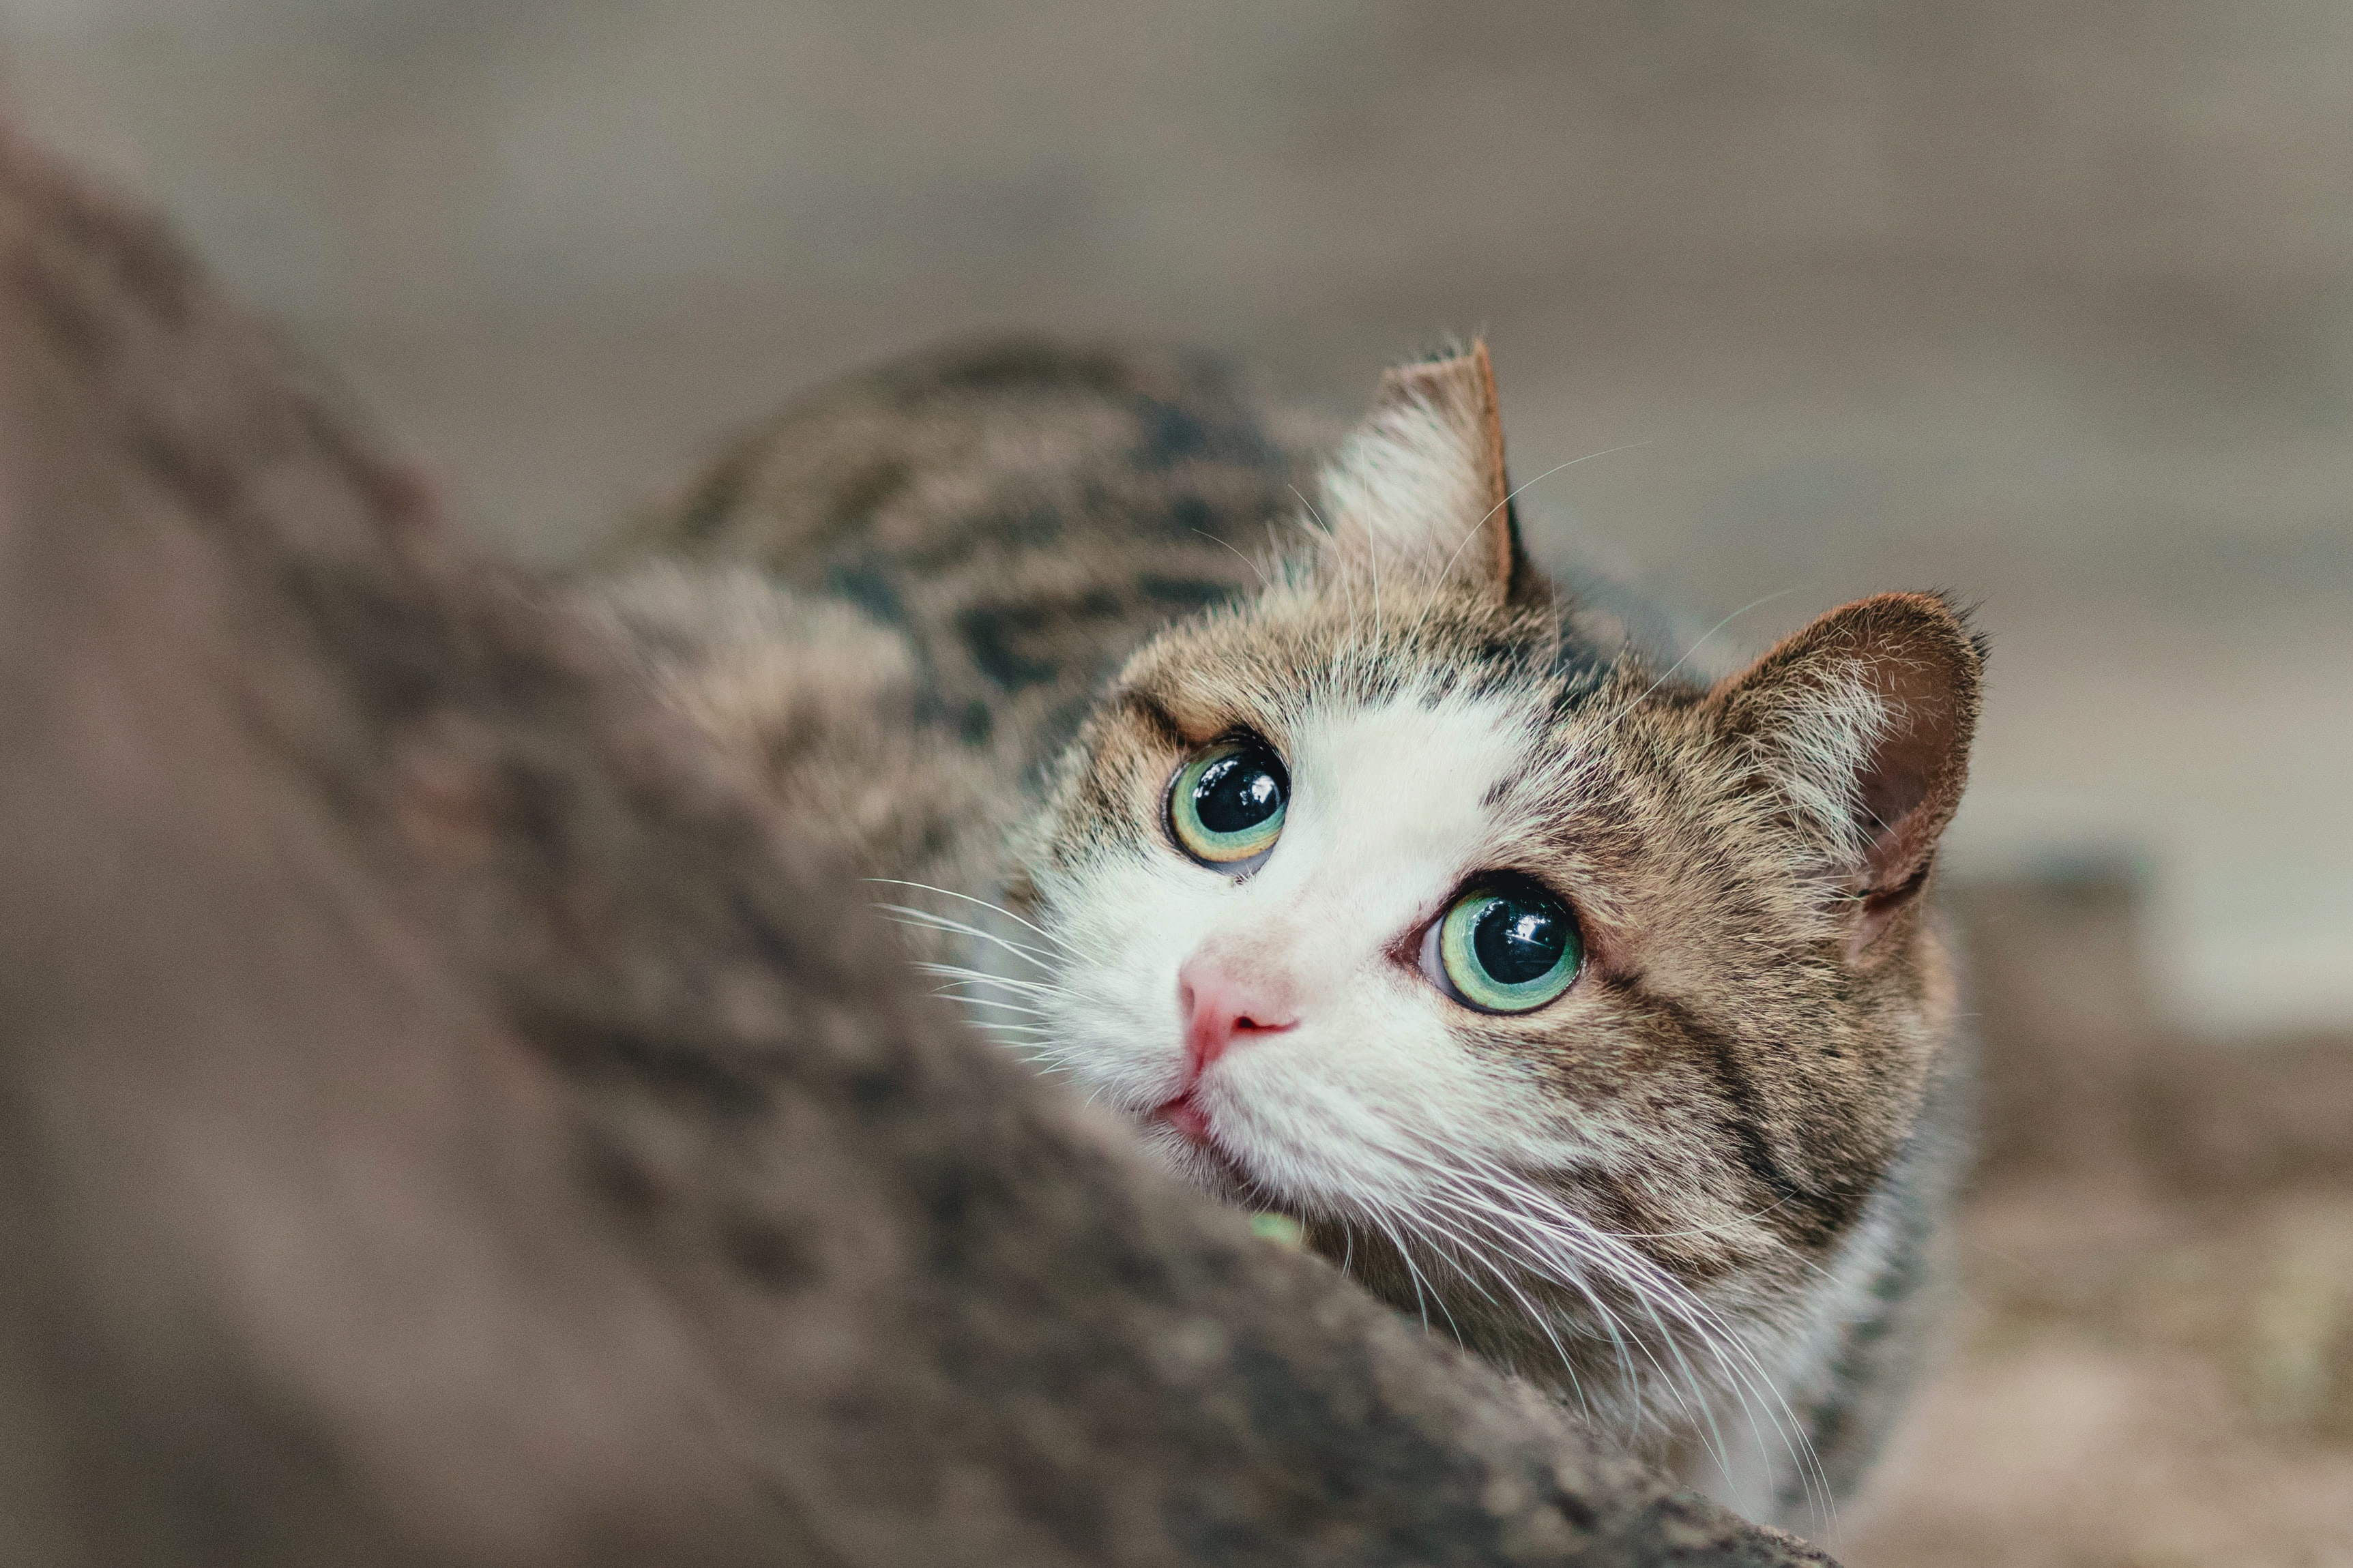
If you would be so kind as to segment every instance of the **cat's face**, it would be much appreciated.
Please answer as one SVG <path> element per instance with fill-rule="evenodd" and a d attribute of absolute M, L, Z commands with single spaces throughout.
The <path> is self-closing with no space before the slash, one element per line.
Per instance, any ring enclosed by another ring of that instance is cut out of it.
<path fill-rule="evenodd" d="M 1636 1384 L 1664 1365 L 1646 1345 L 1736 1312 L 1767 1328 L 1858 1222 L 1913 1118 L 1945 1000 L 1914 897 L 1954 795 L 1974 700 L 1975 652 L 1941 603 L 1895 596 L 1840 611 L 1714 693 L 1561 647 L 1560 621 L 1510 538 L 1483 425 L 1424 390 L 1391 401 L 1325 482 L 1332 532 L 1254 601 L 1171 629 L 1135 657 L 1077 744 L 1029 855 L 1023 903 L 1052 942 L 1038 1004 L 1039 1054 L 1136 1123 L 1168 1164 L 1216 1194 L 1304 1219 L 1316 1244 L 1388 1295 L 1532 1371 L 1551 1355 L 1604 1383 L 1613 1357 Z"/>
<path fill-rule="evenodd" d="M 1349 626 L 1314 590 L 1171 640 L 1136 668 L 1097 728 L 1078 809 L 1088 820 L 1058 837 L 1076 848 L 1040 885 L 1049 928 L 1084 959 L 1060 966 L 1052 1028 L 1073 1076 L 1092 1093 L 1144 1120 L 1155 1146 L 1197 1182 L 1239 1200 L 1319 1215 L 1417 1191 L 1433 1150 L 1493 1157 L 1543 1143 L 1547 1163 L 1567 1161 L 1586 1132 L 1547 1110 L 1535 1077 L 1554 1037 L 1579 1026 L 1605 984 L 1594 879 L 1613 834 L 1558 832 L 1559 823 L 1609 817 L 1558 809 L 1606 783 L 1559 748 L 1546 691 L 1411 668 L 1398 645 L 1349 647 Z"/>

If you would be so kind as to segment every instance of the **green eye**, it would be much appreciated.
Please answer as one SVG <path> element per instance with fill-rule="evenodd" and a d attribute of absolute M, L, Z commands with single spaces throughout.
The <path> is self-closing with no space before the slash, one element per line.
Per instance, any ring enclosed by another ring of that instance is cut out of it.
<path fill-rule="evenodd" d="M 1271 750 L 1254 740 L 1215 743 L 1179 769 L 1171 785 L 1168 812 L 1171 833 L 1186 853 L 1207 866 L 1224 867 L 1253 859 L 1269 851 L 1282 833 L 1290 783 L 1282 767 Z"/>
<path fill-rule="evenodd" d="M 1497 1013 L 1525 1012 L 1542 1006 L 1567 990 L 1581 966 L 1581 942 L 1573 915 L 1562 901 L 1534 883 L 1517 879 L 1473 890 L 1456 902 L 1440 922 L 1435 943 L 1445 983 L 1460 999 L 1477 1009 Z"/>

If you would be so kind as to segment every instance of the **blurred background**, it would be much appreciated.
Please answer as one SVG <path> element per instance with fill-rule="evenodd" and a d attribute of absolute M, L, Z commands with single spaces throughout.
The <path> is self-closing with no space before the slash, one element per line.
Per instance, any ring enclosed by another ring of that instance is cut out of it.
<path fill-rule="evenodd" d="M 1538 553 L 1579 552 L 1720 633 L 1716 664 L 1864 591 L 1937 585 L 1977 603 L 1995 647 L 1990 705 L 1950 865 L 1976 945 L 1993 1081 L 1989 1166 L 1965 1247 L 1971 1315 L 1879 1499 L 1840 1543 L 1852 1563 L 2353 1563 L 2353 7 L 2311 0 L 2124 4 L 1597 3 L 1020 0 L 987 5 L 690 0 L 0 0 L 0 89 L 35 132 L 164 208 L 236 290 L 357 391 L 489 545 L 549 563 L 682 476 L 729 431 L 827 376 L 951 334 L 1036 328 L 1166 337 L 1230 350 L 1339 412 L 1362 403 L 1380 365 L 1451 328 L 1490 334 L 1520 478 L 1591 453 L 1524 498 Z"/>

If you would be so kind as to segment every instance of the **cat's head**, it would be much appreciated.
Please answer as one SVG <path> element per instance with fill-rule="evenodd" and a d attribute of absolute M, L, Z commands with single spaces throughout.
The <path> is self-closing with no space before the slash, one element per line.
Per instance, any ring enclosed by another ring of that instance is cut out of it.
<path fill-rule="evenodd" d="M 1980 653 L 1954 611 L 1936 596 L 1891 595 L 1836 610 L 1713 688 L 1577 641 L 1517 539 L 1484 349 L 1398 371 L 1327 472 L 1307 549 L 1275 564 L 1264 593 L 1169 628 L 1133 658 L 1074 747 L 1029 845 L 1019 898 L 1054 945 L 1038 1001 L 1042 1053 L 1099 1100 L 1134 1116 L 1171 1165 L 1218 1194 L 1304 1219 L 1315 1242 L 1378 1289 L 1533 1368 L 1550 1354 L 1530 1321 L 1631 1312 L 1643 1287 L 1599 1277 L 1647 1268 L 1704 1299 L 1767 1317 L 1855 1226 L 1912 1124 L 1950 997 L 1919 894 L 1961 789 L 1978 699 Z"/>

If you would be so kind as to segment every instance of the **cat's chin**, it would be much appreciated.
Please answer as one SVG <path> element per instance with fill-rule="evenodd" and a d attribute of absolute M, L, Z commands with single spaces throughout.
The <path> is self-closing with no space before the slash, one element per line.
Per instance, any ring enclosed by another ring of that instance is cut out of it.
<path fill-rule="evenodd" d="M 1155 1111 L 1139 1120 L 1146 1147 L 1163 1167 L 1217 1200 L 1239 1205 L 1262 1205 L 1263 1196 L 1240 1164 L 1203 1129 L 1181 1126 Z"/>

